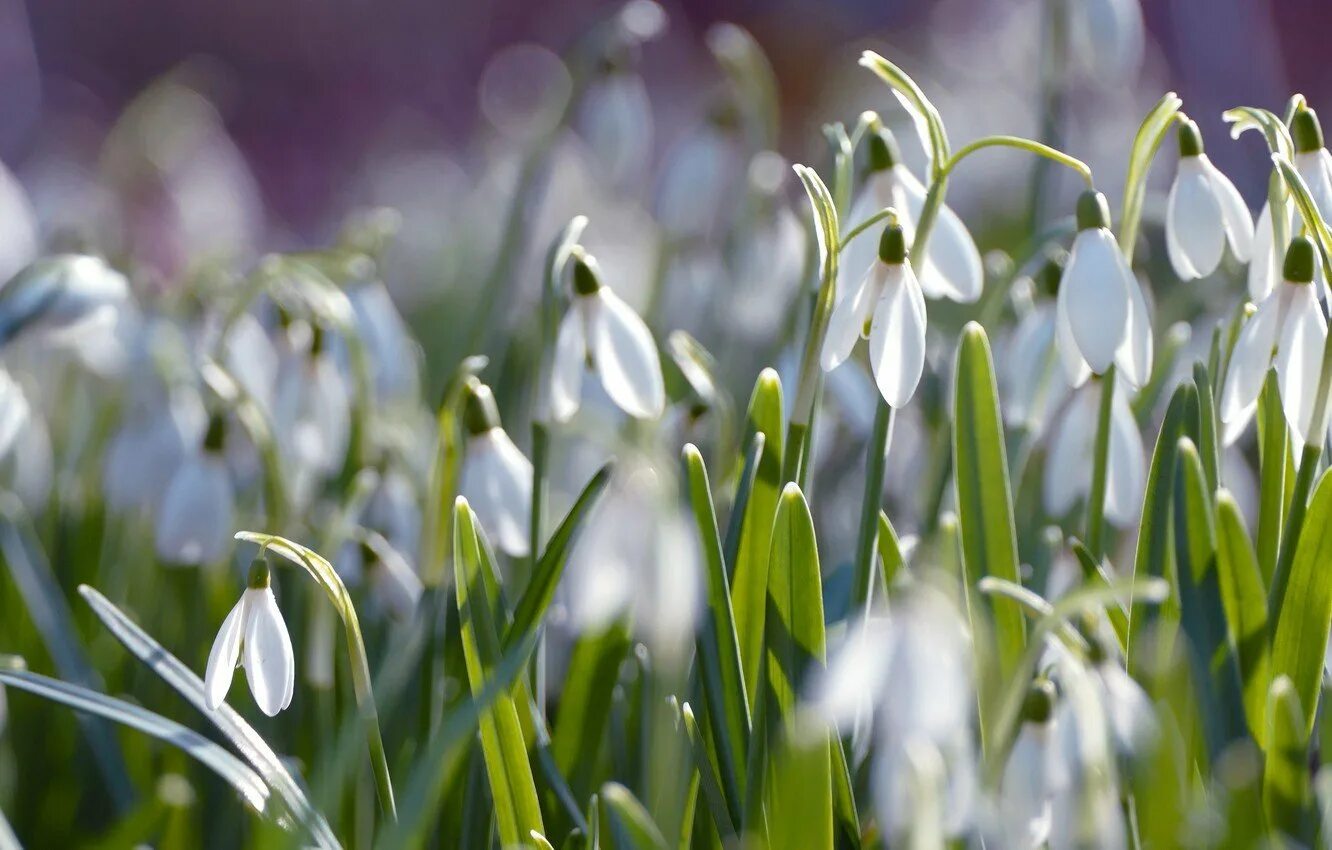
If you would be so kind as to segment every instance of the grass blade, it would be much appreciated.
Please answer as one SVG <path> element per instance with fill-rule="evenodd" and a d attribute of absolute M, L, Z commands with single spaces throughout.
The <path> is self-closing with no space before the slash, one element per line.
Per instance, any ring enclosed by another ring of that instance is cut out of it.
<path fill-rule="evenodd" d="M 1311 722 L 1301 709 L 1301 699 L 1293 682 L 1283 674 L 1273 680 L 1268 699 L 1269 738 L 1270 743 L 1263 784 L 1263 800 L 1265 813 L 1272 828 L 1295 838 L 1300 838 L 1307 830 L 1308 807 L 1311 800 L 1308 763 L 1308 728 Z"/>
<path fill-rule="evenodd" d="M 1259 747 L 1265 749 L 1267 737 L 1266 709 L 1269 680 L 1270 637 L 1268 628 L 1266 588 L 1238 506 L 1229 492 L 1223 489 L 1216 496 L 1217 565 L 1229 639 L 1237 657 L 1243 691 L 1244 706 L 1250 732 Z"/>

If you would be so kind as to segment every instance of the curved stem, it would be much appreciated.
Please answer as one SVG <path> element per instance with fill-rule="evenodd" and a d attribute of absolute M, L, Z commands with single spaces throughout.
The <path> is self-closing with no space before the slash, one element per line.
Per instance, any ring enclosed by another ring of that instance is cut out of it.
<path fill-rule="evenodd" d="M 944 164 L 943 171 L 945 178 L 955 168 L 960 161 L 978 150 L 994 147 L 1006 147 L 1028 151 L 1074 170 L 1083 178 L 1089 188 L 1093 185 L 1091 168 L 1085 163 L 1056 149 L 1036 141 L 1020 137 L 1004 135 L 982 137 L 958 149 Z"/>
<path fill-rule="evenodd" d="M 878 211 L 846 232 L 839 241 L 837 250 L 839 254 L 858 236 L 868 229 L 884 219 L 891 218 L 896 222 L 897 212 L 893 207 L 887 207 Z"/>

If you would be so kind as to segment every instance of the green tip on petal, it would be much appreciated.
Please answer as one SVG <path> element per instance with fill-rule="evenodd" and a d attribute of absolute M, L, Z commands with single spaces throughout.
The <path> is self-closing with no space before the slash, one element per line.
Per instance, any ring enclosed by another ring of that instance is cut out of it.
<path fill-rule="evenodd" d="M 1303 107 L 1296 112 L 1291 121 L 1290 130 L 1296 153 L 1304 153 L 1316 151 L 1324 147 L 1324 139 L 1320 124 L 1315 112 L 1311 108 Z"/>
<path fill-rule="evenodd" d="M 1044 723 L 1048 722 L 1052 716 L 1056 697 L 1056 690 L 1052 682 L 1048 679 L 1043 677 L 1035 679 L 1031 684 L 1023 702 L 1022 717 L 1025 722 Z"/>
<path fill-rule="evenodd" d="M 248 574 L 247 586 L 252 589 L 261 589 L 269 587 L 271 583 L 270 569 L 262 553 L 251 562 Z"/>
<path fill-rule="evenodd" d="M 602 286 L 596 266 L 595 259 L 582 250 L 577 250 L 573 255 L 573 265 L 572 282 L 574 294 L 584 296 L 596 294 Z"/>
<path fill-rule="evenodd" d="M 1204 153 L 1203 141 L 1198 126 L 1192 119 L 1183 118 L 1178 125 L 1177 135 L 1180 158 L 1195 157 Z"/>
<path fill-rule="evenodd" d="M 1314 246 L 1308 239 L 1302 236 L 1296 236 L 1291 242 L 1286 252 L 1283 270 L 1283 276 L 1286 281 L 1298 284 L 1304 284 L 1311 283 L 1314 277 L 1316 258 Z"/>
<path fill-rule="evenodd" d="M 900 265 L 905 262 L 907 254 L 904 232 L 900 225 L 895 223 L 885 226 L 879 245 L 879 259 L 886 264 Z"/>
<path fill-rule="evenodd" d="M 464 388 L 464 400 L 463 421 L 468 433 L 472 435 L 482 434 L 500 426 L 500 418 L 496 402 L 490 388 L 474 376 L 468 379 Z"/>
<path fill-rule="evenodd" d="M 869 168 L 875 172 L 885 171 L 894 167 L 901 160 L 900 151 L 892 132 L 881 125 L 867 136 Z"/>
<path fill-rule="evenodd" d="M 1076 207 L 1076 223 L 1079 231 L 1098 228 L 1108 228 L 1110 223 L 1110 215 L 1107 201 L 1104 195 L 1094 190 L 1087 190 L 1080 195 Z"/>

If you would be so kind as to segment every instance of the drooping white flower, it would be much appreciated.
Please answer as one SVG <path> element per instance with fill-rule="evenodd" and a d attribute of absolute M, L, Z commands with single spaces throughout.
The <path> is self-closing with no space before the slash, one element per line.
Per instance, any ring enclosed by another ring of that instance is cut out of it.
<path fill-rule="evenodd" d="M 382 281 L 375 278 L 367 282 L 361 282 L 349 288 L 347 294 L 355 315 L 357 329 L 369 353 L 372 364 L 377 397 L 383 401 L 415 396 L 419 387 L 420 352 L 405 321 L 395 305 L 392 297 Z"/>
<path fill-rule="evenodd" d="M 884 229 L 878 254 L 856 288 L 843 294 L 832 310 L 821 354 L 821 366 L 826 371 L 832 371 L 849 356 L 857 340 L 864 334 L 869 338 L 871 367 L 880 392 L 887 403 L 896 408 L 905 406 L 914 394 L 924 369 L 926 342 L 926 307 L 921 286 L 907 258 L 904 229 L 898 224 L 890 224 Z"/>
<path fill-rule="evenodd" d="M 651 153 L 653 128 L 651 105 L 643 79 L 629 67 L 610 67 L 591 82 L 583 95 L 578 117 L 578 129 L 593 151 L 596 161 L 604 168 L 606 179 L 616 186 L 630 186 L 644 174 Z"/>
<path fill-rule="evenodd" d="M 826 672 L 815 680 L 809 698 L 814 711 L 847 734 L 866 716 L 872 717 L 875 762 L 872 773 L 880 825 L 886 838 L 900 836 L 913 826 L 913 774 L 910 752 L 922 747 L 937 754 L 942 762 L 943 800 L 940 829 L 949 836 L 959 836 L 971 823 L 977 789 L 974 743 L 973 655 L 967 630 L 950 599 L 922 581 L 896 598 L 890 617 L 871 617 L 831 658 Z"/>
<path fill-rule="evenodd" d="M 1056 305 L 1048 300 L 1032 304 L 1022 316 L 1008 340 L 1004 353 L 1000 358 L 1000 388 L 1003 394 L 1003 411 L 1007 425 L 1023 428 L 1037 435 L 1043 432 L 1069 395 L 1070 385 L 1063 375 L 1055 348 L 1056 320 Z M 1052 256 L 1031 283 L 1033 289 L 1056 292 L 1065 257 L 1061 251 L 1059 256 Z"/>
<path fill-rule="evenodd" d="M 1008 757 L 1000 785 L 997 816 L 1002 841 L 1000 846 L 1014 850 L 1034 850 L 1044 845 L 1050 834 L 1052 822 L 1054 739 L 1056 732 L 1054 716 L 1055 690 L 1049 680 L 1041 679 L 1032 684 L 1023 711 L 1023 721 Z"/>
<path fill-rule="evenodd" d="M 580 407 L 584 373 L 593 372 L 610 398 L 626 413 L 637 418 L 656 419 L 665 409 L 664 381 L 657 347 L 646 324 L 630 307 L 601 282 L 594 259 L 579 252 L 573 260 L 573 300 L 559 327 L 552 365 L 550 392 L 551 414 L 556 422 L 568 421 Z"/>
<path fill-rule="evenodd" d="M 309 349 L 290 352 L 283 360 L 279 370 L 273 412 L 275 436 L 284 458 L 292 467 L 297 502 L 307 500 L 318 481 L 337 472 L 345 461 L 351 432 L 351 395 L 344 378 L 323 343 L 323 332 L 316 328 L 312 330 Z"/>
<path fill-rule="evenodd" d="M 516 557 L 524 557 L 529 554 L 530 545 L 529 536 L 534 473 L 532 464 L 515 445 L 501 426 L 497 406 L 490 388 L 473 378 L 466 385 L 463 418 L 467 436 L 460 478 L 460 494 L 466 497 L 483 529 L 501 550 Z"/>
<path fill-rule="evenodd" d="M 1136 74 L 1142 62 L 1145 44 L 1145 25 L 1139 0 L 1084 0 L 1069 6 L 1071 36 L 1074 43 L 1072 56 L 1085 73 L 1103 83 L 1123 80 Z"/>
<path fill-rule="evenodd" d="M 1303 237 L 1297 237 L 1290 242 L 1283 269 L 1284 282 L 1267 295 L 1242 328 L 1233 349 L 1220 399 L 1220 417 L 1225 426 L 1225 438 L 1228 443 L 1238 437 L 1253 414 L 1269 368 L 1275 359 L 1280 397 L 1286 419 L 1300 441 L 1305 444 L 1316 437 L 1311 433 L 1322 352 L 1327 333 L 1326 322 L 1312 286 L 1316 256 L 1312 244 Z"/>
<path fill-rule="evenodd" d="M 925 259 L 913 258 L 922 292 L 929 298 L 945 298 L 962 303 L 972 303 L 981 296 L 983 281 L 983 268 L 980 254 L 966 226 L 950 208 L 943 204 L 939 210 L 925 250 Z M 871 170 L 864 189 L 852 207 L 847 226 L 854 226 L 884 208 L 891 207 L 898 212 L 898 219 L 908 243 L 912 241 L 923 209 L 926 189 L 901 161 L 894 138 L 886 129 L 868 135 L 867 143 Z M 852 291 L 860 274 L 875 260 L 877 243 L 867 230 L 849 241 L 843 250 L 838 283 L 839 299 Z"/>
<path fill-rule="evenodd" d="M 183 457 L 203 437 L 208 417 L 194 388 L 171 389 L 165 401 L 158 398 L 138 403 L 111 439 L 103 463 L 103 492 L 109 506 L 116 511 L 156 509 Z"/>
<path fill-rule="evenodd" d="M 1227 242 L 1237 261 L 1246 262 L 1250 259 L 1254 230 L 1251 216 L 1243 199 L 1230 180 L 1215 167 L 1204 152 L 1201 136 L 1195 123 L 1186 119 L 1177 129 L 1180 157 L 1176 176 L 1168 197 L 1165 226 L 1168 253 L 1176 274 L 1185 281 L 1210 275 L 1218 266 Z"/>
<path fill-rule="evenodd" d="M 114 321 L 117 311 L 130 297 L 127 279 L 98 257 L 70 254 L 38 259 L 0 286 L 0 346 L 22 333 L 42 333 L 60 336 L 76 335 L 91 325 L 103 325 Z"/>
<path fill-rule="evenodd" d="M 1054 428 L 1045 463 L 1043 492 L 1046 511 L 1054 516 L 1062 516 L 1088 494 L 1091 482 L 1095 436 L 1098 422 L 1100 385 L 1087 385 L 1077 392 Z M 1106 518 L 1116 526 L 1125 527 L 1138 520 L 1146 481 L 1146 458 L 1142 438 L 1125 389 L 1117 381 L 1112 399 L 1104 511 Z"/>
<path fill-rule="evenodd" d="M 205 693 L 208 706 L 215 711 L 221 704 L 229 690 L 237 664 L 244 667 L 251 692 L 260 709 L 271 717 L 288 707 L 293 697 L 295 680 L 294 654 L 286 626 L 272 590 L 269 569 L 262 555 L 251 564 L 247 589 L 223 622 L 210 652 L 205 675 Z"/>
<path fill-rule="evenodd" d="M 209 425 L 201 450 L 181 463 L 173 475 L 164 495 L 156 524 L 155 547 L 159 559 L 168 564 L 195 565 L 214 562 L 227 553 L 233 531 L 234 501 L 233 487 L 223 454 L 224 448 L 225 422 L 215 414 Z"/>
<path fill-rule="evenodd" d="M 1118 754 L 1129 756 L 1142 751 L 1145 745 L 1153 739 L 1156 733 L 1155 719 L 1151 701 L 1141 686 L 1126 672 L 1120 659 L 1101 652 L 1102 657 L 1094 662 L 1092 672 L 1108 723 L 1112 741 Z"/>
<path fill-rule="evenodd" d="M 1089 189 L 1079 199 L 1077 206 L 1078 232 L 1060 283 L 1056 303 L 1056 342 L 1071 383 L 1078 386 L 1091 374 L 1104 374 L 1113 363 L 1119 366 L 1121 376 L 1133 387 L 1143 386 L 1151 374 L 1153 347 L 1150 318 L 1143 292 L 1109 229 L 1109 210 L 1103 195 Z"/>
<path fill-rule="evenodd" d="M 1294 147 L 1293 165 L 1307 186 L 1318 212 L 1326 220 L 1332 219 L 1332 154 L 1325 148 L 1323 132 L 1315 111 L 1306 107 L 1297 111 L 1291 121 L 1290 130 Z M 1265 203 L 1257 224 L 1248 279 L 1249 298 L 1256 303 L 1265 298 L 1282 279 L 1282 254 L 1273 247 L 1274 231 L 1270 204 Z M 1293 200 L 1287 199 L 1284 205 L 1287 234 L 1297 234 L 1301 219 Z M 1315 263 L 1314 278 L 1319 292 L 1326 298 L 1328 282 L 1324 280 L 1321 265 Z"/>

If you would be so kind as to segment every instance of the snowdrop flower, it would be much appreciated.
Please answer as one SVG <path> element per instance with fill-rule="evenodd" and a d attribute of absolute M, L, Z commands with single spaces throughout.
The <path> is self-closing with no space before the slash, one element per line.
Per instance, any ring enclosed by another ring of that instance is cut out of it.
<path fill-rule="evenodd" d="M 39 259 L 0 286 L 0 346 L 24 332 L 39 332 L 61 336 L 76 335 L 91 325 L 100 326 L 114 320 L 118 308 L 130 299 L 127 279 L 97 257 L 70 254 Z"/>
<path fill-rule="evenodd" d="M 1332 156 L 1324 145 L 1324 137 L 1317 115 L 1312 109 L 1302 108 L 1292 118 L 1290 129 L 1295 151 L 1293 165 L 1306 184 L 1317 209 L 1324 219 L 1332 220 Z M 1250 299 L 1257 303 L 1266 297 L 1281 280 L 1281 259 L 1273 244 L 1272 211 L 1269 204 L 1265 204 L 1259 218 L 1255 233 L 1248 283 Z M 1298 213 L 1292 201 L 1286 200 L 1284 211 L 1288 225 L 1287 233 L 1296 232 L 1294 226 L 1298 220 Z M 1323 279 L 1321 266 L 1315 264 L 1314 277 L 1325 297 L 1327 284 Z"/>
<path fill-rule="evenodd" d="M 899 223 L 886 226 L 880 239 L 878 255 L 855 289 L 844 292 L 832 310 L 821 354 L 821 366 L 826 371 L 832 371 L 849 356 L 858 338 L 867 334 L 870 344 L 870 364 L 880 392 L 887 403 L 895 408 L 904 407 L 914 395 L 924 369 L 926 342 L 926 307 L 921 286 L 906 256 L 905 230 Z"/>
<path fill-rule="evenodd" d="M 1109 228 L 1110 215 L 1104 196 L 1089 189 L 1079 199 L 1077 205 L 1077 224 L 1079 229 L 1060 283 L 1056 301 L 1056 340 L 1070 383 L 1078 387 L 1092 374 L 1103 374 L 1115 363 L 1130 386 L 1141 387 L 1149 379 L 1152 363 L 1152 341 L 1150 321 L 1144 296 Z"/>
<path fill-rule="evenodd" d="M 1178 128 L 1179 160 L 1177 173 L 1168 198 L 1165 225 L 1168 254 L 1176 274 L 1185 281 L 1210 275 L 1219 265 L 1226 242 L 1240 263 L 1250 259 L 1254 228 L 1248 209 L 1236 188 L 1211 162 L 1204 152 L 1202 139 L 1196 124 L 1185 118 Z"/>
<path fill-rule="evenodd" d="M 225 421 L 216 413 L 211 420 L 200 451 L 182 462 L 172 477 L 164 495 L 156 526 L 155 547 L 159 559 L 168 564 L 202 564 L 216 561 L 226 553 L 233 532 L 234 494 L 224 457 Z"/>
<path fill-rule="evenodd" d="M 374 371 L 374 383 L 378 398 L 382 401 L 416 396 L 420 382 L 419 373 L 420 351 L 384 283 L 377 277 L 369 281 L 358 283 L 346 291 L 354 313 L 358 332 L 369 352 Z"/>
<path fill-rule="evenodd" d="M 970 825 L 976 788 L 973 718 L 972 652 L 967 630 L 951 601 L 941 591 L 919 582 L 896 600 L 890 617 L 874 617 L 832 657 L 826 672 L 815 680 L 811 700 L 814 710 L 827 721 L 848 731 L 869 711 L 876 743 L 872 773 L 880 822 L 885 838 L 902 835 L 912 828 L 912 777 L 910 753 L 921 745 L 938 753 L 944 765 L 944 832 L 956 837 Z"/>
<path fill-rule="evenodd" d="M 286 626 L 272 590 L 269 568 L 261 554 L 251 565 L 246 589 L 223 623 L 210 651 L 205 677 L 206 700 L 210 709 L 216 710 L 223 702 L 238 664 L 244 667 L 251 692 L 261 710 L 270 718 L 289 706 L 294 693 L 295 673 L 294 653 Z"/>
<path fill-rule="evenodd" d="M 294 490 L 307 496 L 310 489 L 321 477 L 336 473 L 345 460 L 351 432 L 351 397 L 345 381 L 336 364 L 324 345 L 324 331 L 316 327 L 312 329 L 308 351 L 294 351 L 281 363 L 273 409 L 276 436 L 285 458 L 293 465 L 298 483 Z"/>
<path fill-rule="evenodd" d="M 605 61 L 607 66 L 589 85 L 583 96 L 579 114 L 579 129 L 611 182 L 618 186 L 629 186 L 645 171 L 651 151 L 652 133 L 652 112 L 647 91 L 642 78 L 631 69 L 628 57 L 612 56 Z"/>
<path fill-rule="evenodd" d="M 940 207 L 923 259 L 916 258 L 920 290 L 929 298 L 945 298 L 962 303 L 972 303 L 980 297 L 983 281 L 983 267 L 979 252 L 963 221 L 945 204 Z M 926 189 L 902 162 L 895 139 L 887 129 L 880 128 L 867 136 L 870 172 L 864 189 L 854 204 L 847 221 L 853 226 L 888 206 L 898 211 L 899 221 L 908 243 L 912 240 L 923 208 Z M 868 233 L 860 233 L 845 246 L 838 284 L 838 294 L 849 294 L 855 287 L 854 277 L 870 266 L 875 257 L 875 242 Z"/>
<path fill-rule="evenodd" d="M 467 438 L 460 479 L 460 494 L 466 497 L 482 527 L 501 550 L 517 558 L 529 555 L 529 536 L 534 473 L 532 464 L 515 445 L 501 426 L 497 406 L 490 388 L 471 377 L 465 388 L 463 420 Z"/>
<path fill-rule="evenodd" d="M 1128 757 L 1139 752 L 1155 738 L 1156 728 L 1152 704 L 1145 691 L 1125 670 L 1121 660 L 1101 647 L 1099 638 L 1093 638 L 1092 675 L 1106 718 L 1116 752 Z"/>
<path fill-rule="evenodd" d="M 165 401 L 138 405 L 112 438 L 105 456 L 103 470 L 103 492 L 109 506 L 116 511 L 156 508 L 187 450 L 203 437 L 208 418 L 194 388 L 175 388 Z"/>
<path fill-rule="evenodd" d="M 1100 386 L 1088 385 L 1077 392 L 1055 426 L 1044 468 L 1044 503 L 1046 511 L 1053 516 L 1062 516 L 1089 492 L 1099 405 Z M 1117 381 L 1112 398 L 1104 515 L 1113 524 L 1124 527 L 1136 522 L 1140 511 L 1146 480 L 1146 464 L 1144 444 L 1125 389 Z"/>
<path fill-rule="evenodd" d="M 1000 845 L 1011 850 L 1033 850 L 1044 845 L 1049 836 L 1053 818 L 1051 781 L 1053 771 L 1055 724 L 1054 718 L 1055 688 L 1049 680 L 1042 678 L 1032 683 L 1023 710 L 1023 721 L 1008 757 L 1000 784 L 998 819 L 1002 837 Z"/>
<path fill-rule="evenodd" d="M 1072 55 L 1087 74 L 1101 80 L 1122 80 L 1136 73 L 1141 65 L 1145 46 L 1145 28 L 1142 10 L 1138 0 L 1082 0 L 1069 5 L 1071 35 L 1075 45 Z"/>
<path fill-rule="evenodd" d="M 20 433 L 28 422 L 32 414 L 30 404 L 20 385 L 4 369 L 0 368 L 0 459 L 4 458 L 15 444 Z"/>
<path fill-rule="evenodd" d="M 1067 398 L 1070 388 L 1062 375 L 1055 350 L 1056 308 L 1054 302 L 1049 300 L 1033 304 L 1020 319 L 1008 342 L 1005 355 L 1001 359 L 1004 420 L 1011 426 L 1020 427 L 1037 434 L 1041 433 Z M 1059 255 L 1052 256 L 1033 281 L 1036 288 L 1055 293 L 1066 257 L 1061 250 Z"/>
<path fill-rule="evenodd" d="M 1275 360 L 1280 398 L 1287 421 L 1303 443 L 1322 438 L 1311 434 L 1323 346 L 1327 335 L 1326 322 L 1312 286 L 1317 259 L 1313 244 L 1303 237 L 1295 237 L 1287 250 L 1283 271 L 1284 282 L 1268 295 L 1245 323 L 1235 343 L 1221 396 L 1220 417 L 1226 428 L 1225 440 L 1230 443 L 1241 433 L 1254 412 L 1269 366 Z"/>
<path fill-rule="evenodd" d="M 609 397 L 629 415 L 643 419 L 656 419 L 665 409 L 664 382 L 658 352 L 649 328 L 630 307 L 601 282 L 594 258 L 580 252 L 574 256 L 572 278 L 573 300 L 559 327 L 552 367 L 550 400 L 553 419 L 559 423 L 569 420 L 580 407 L 583 380 L 586 372 L 594 372 Z"/>

